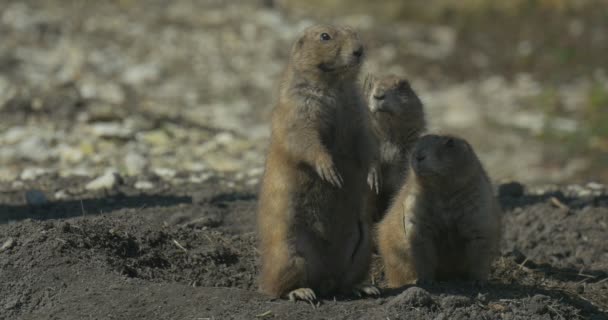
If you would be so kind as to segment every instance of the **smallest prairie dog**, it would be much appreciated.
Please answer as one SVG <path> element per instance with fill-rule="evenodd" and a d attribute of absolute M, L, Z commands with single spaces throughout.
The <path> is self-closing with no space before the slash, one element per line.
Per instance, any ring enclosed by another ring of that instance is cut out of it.
<path fill-rule="evenodd" d="M 426 127 L 426 122 L 422 103 L 406 79 L 393 75 L 378 77 L 369 74 L 364 81 L 364 91 L 371 117 L 372 127 L 379 144 L 380 158 L 380 172 L 381 178 L 380 186 L 375 185 L 375 193 L 372 192 L 370 204 L 371 215 L 374 222 L 379 221 L 385 213 L 394 197 L 404 182 L 407 170 L 408 157 L 416 142 Z"/>
<path fill-rule="evenodd" d="M 488 177 L 472 148 L 465 140 L 449 136 L 427 135 L 419 139 L 410 160 L 410 171 L 408 178 L 386 216 L 379 225 L 379 250 L 383 260 L 389 287 L 398 287 L 416 282 L 420 283 L 454 279 L 485 281 L 489 275 L 491 263 L 498 253 L 501 234 L 501 212 Z"/>

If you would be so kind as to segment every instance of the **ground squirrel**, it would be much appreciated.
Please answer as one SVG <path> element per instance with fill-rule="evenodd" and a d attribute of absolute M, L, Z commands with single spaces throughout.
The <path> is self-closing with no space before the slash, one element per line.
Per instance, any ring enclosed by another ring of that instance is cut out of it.
<path fill-rule="evenodd" d="M 378 226 L 378 242 L 389 287 L 397 287 L 416 282 L 457 279 L 485 281 L 489 275 L 491 263 L 498 253 L 501 234 L 501 210 L 495 197 L 488 177 L 472 148 L 465 140 L 450 136 L 427 135 L 420 138 L 415 147 L 410 160 L 410 168 L 407 180 L 384 218 Z"/>
<path fill-rule="evenodd" d="M 370 222 L 364 209 L 368 190 L 366 179 L 377 153 L 377 147 L 370 127 L 368 110 L 364 105 L 356 79 L 363 59 L 364 48 L 356 32 L 347 27 L 318 25 L 306 29 L 293 46 L 289 63 L 283 75 L 278 101 L 272 113 L 272 131 L 260 193 L 258 213 L 258 229 L 262 264 L 259 282 L 261 291 L 276 297 L 286 297 L 311 301 L 316 299 L 316 294 L 325 295 L 338 292 L 379 293 L 376 287 L 361 285 L 368 274 L 371 256 Z"/>
<path fill-rule="evenodd" d="M 372 116 L 372 126 L 380 146 L 380 168 L 381 182 L 379 187 L 370 196 L 370 213 L 374 222 L 379 221 L 385 213 L 394 197 L 404 182 L 407 171 L 408 156 L 417 140 L 426 127 L 425 117 L 422 103 L 406 79 L 391 75 L 380 77 L 369 75 L 364 80 L 364 94 L 367 100 L 367 104 Z"/>

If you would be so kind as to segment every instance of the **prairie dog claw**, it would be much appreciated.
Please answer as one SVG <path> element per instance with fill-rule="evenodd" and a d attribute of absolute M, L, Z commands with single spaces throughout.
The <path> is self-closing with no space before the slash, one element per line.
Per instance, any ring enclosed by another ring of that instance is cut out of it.
<path fill-rule="evenodd" d="M 316 295 L 312 289 L 308 288 L 298 288 L 288 293 L 287 297 L 288 297 L 290 301 L 294 301 L 300 300 L 308 302 L 312 304 L 313 304 L 313 302 L 317 300 Z"/>
<path fill-rule="evenodd" d="M 358 285 L 360 286 L 356 286 L 353 290 L 354 294 L 358 296 L 358 297 L 362 297 L 363 295 L 374 296 L 378 296 L 382 293 L 380 291 L 377 287 L 370 285 Z"/>

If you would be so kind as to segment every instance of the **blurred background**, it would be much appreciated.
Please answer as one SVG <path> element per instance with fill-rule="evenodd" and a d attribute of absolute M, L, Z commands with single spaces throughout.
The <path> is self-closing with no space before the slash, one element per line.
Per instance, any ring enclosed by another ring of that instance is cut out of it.
<path fill-rule="evenodd" d="M 207 0 L 143 1 L 127 0 L 87 1 L 69 0 L 20 1 L 0 0 L 0 180 L 33 179 L 48 172 L 62 176 L 97 175 L 111 169 L 130 176 L 150 171 L 164 179 L 203 181 L 211 174 L 231 175 L 247 184 L 256 185 L 260 176 L 269 135 L 268 118 L 274 100 L 276 84 L 293 40 L 303 28 L 319 21 L 350 25 L 359 29 L 369 48 L 364 72 L 391 73 L 407 77 L 422 99 L 433 131 L 458 134 L 472 142 L 492 177 L 498 181 L 515 180 L 533 184 L 608 181 L 608 1 L 528 0 L 495 1 L 483 0 L 378 0 L 374 1 L 314 0 Z"/>

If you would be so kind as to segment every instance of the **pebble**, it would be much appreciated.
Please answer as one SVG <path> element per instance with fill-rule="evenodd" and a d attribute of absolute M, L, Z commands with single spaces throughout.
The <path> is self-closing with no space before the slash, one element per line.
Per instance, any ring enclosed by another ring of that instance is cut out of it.
<path fill-rule="evenodd" d="M 394 298 L 386 304 L 388 308 L 392 308 L 415 307 L 420 307 L 429 306 L 433 304 L 433 300 L 429 292 L 419 287 L 410 287 Z"/>
<path fill-rule="evenodd" d="M 164 179 L 170 180 L 171 179 L 175 177 L 177 173 L 176 170 L 175 170 L 168 168 L 154 168 L 153 171 L 156 175 Z"/>
<path fill-rule="evenodd" d="M 99 137 L 104 138 L 120 138 L 124 139 L 128 138 L 132 135 L 132 131 L 126 127 L 122 124 L 117 122 L 106 122 L 104 123 L 96 123 L 91 126 L 91 130 L 93 134 Z"/>
<path fill-rule="evenodd" d="M 152 146 L 163 147 L 168 145 L 171 143 L 171 139 L 165 131 L 161 130 L 153 130 L 155 131 L 150 131 L 140 134 L 138 134 L 137 138 L 142 140 L 146 143 L 150 144 Z"/>
<path fill-rule="evenodd" d="M 51 159 L 54 155 L 54 150 L 49 144 L 49 143 L 40 137 L 35 136 L 26 139 L 21 142 L 17 145 L 17 155 L 23 159 L 39 162 L 42 162 Z"/>
<path fill-rule="evenodd" d="M 146 82 L 154 81 L 158 79 L 160 75 L 160 71 L 157 65 L 153 64 L 141 64 L 128 68 L 125 72 L 122 77 L 124 82 L 133 85 L 140 85 Z"/>
<path fill-rule="evenodd" d="M 143 180 L 145 181 L 137 181 L 134 185 L 135 188 L 141 190 L 147 190 L 155 188 L 155 186 L 152 182 Z"/>
<path fill-rule="evenodd" d="M 2 252 L 12 248 L 15 244 L 15 240 L 11 237 L 9 237 L 3 244 L 0 248 L 0 252 Z"/>
<path fill-rule="evenodd" d="M 0 181 L 12 181 L 16 179 L 19 175 L 20 174 L 13 169 L 7 168 L 0 168 Z"/>
<path fill-rule="evenodd" d="M 145 169 L 148 164 L 148 160 L 143 156 L 137 153 L 129 152 L 125 157 L 124 161 L 127 175 L 137 175 L 142 173 Z"/>
<path fill-rule="evenodd" d="M 41 176 L 46 174 L 50 172 L 49 170 L 43 168 L 39 168 L 33 167 L 35 168 L 27 168 L 23 170 L 20 176 L 21 181 L 22 180 L 33 180 L 38 178 Z"/>
<path fill-rule="evenodd" d="M 524 187 L 521 183 L 515 182 L 507 182 L 509 183 L 504 183 L 499 186 L 498 189 L 498 193 L 500 197 L 511 197 L 515 198 L 520 197 L 524 195 Z"/>
<path fill-rule="evenodd" d="M 86 184 L 85 188 L 88 190 L 93 191 L 105 189 L 111 189 L 117 186 L 121 182 L 121 177 L 115 172 L 109 171 Z"/>
<path fill-rule="evenodd" d="M 472 300 L 468 297 L 467 296 L 455 295 L 451 295 L 444 297 L 441 301 L 441 305 L 443 309 L 451 309 L 460 308 L 468 306 L 472 304 Z"/>
<path fill-rule="evenodd" d="M 66 190 L 60 190 L 56 192 L 55 191 L 54 198 L 57 200 L 63 200 L 68 198 L 69 196 Z"/>
<path fill-rule="evenodd" d="M 31 206 L 42 206 L 48 204 L 48 200 L 46 196 L 42 191 L 38 190 L 28 190 L 25 194 L 26 203 Z"/>

